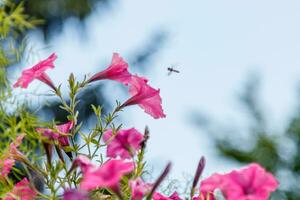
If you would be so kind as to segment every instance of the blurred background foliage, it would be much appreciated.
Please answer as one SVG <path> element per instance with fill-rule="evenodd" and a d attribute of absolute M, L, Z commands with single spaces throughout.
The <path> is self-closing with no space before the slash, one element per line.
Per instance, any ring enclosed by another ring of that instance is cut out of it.
<path fill-rule="evenodd" d="M 269 171 L 275 174 L 278 178 L 280 182 L 280 190 L 275 193 L 272 198 L 280 200 L 286 199 L 291 200 L 296 200 L 300 199 L 300 114 L 300 110 L 292 116 L 287 126 L 282 132 L 271 130 L 272 124 L 267 123 L 268 116 L 264 114 L 267 108 L 261 105 L 259 92 L 260 86 L 260 80 L 259 76 L 255 75 L 249 77 L 238 99 L 244 109 L 242 116 L 247 116 L 246 125 L 233 122 L 228 125 L 221 125 L 208 115 L 201 113 L 194 113 L 191 120 L 204 131 L 213 141 L 219 155 L 236 163 L 245 164 L 253 162 L 259 163 Z M 247 127 L 241 129 L 240 127 Z"/>
<path fill-rule="evenodd" d="M 23 3 L 19 3 L 17 4 L 11 1 L 1 1 L 0 4 L 0 158 L 2 161 L 2 157 L 8 150 L 8 145 L 21 133 L 27 133 L 27 140 L 23 142 L 20 148 L 22 151 L 27 152 L 27 156 L 29 156 L 33 162 L 40 160 L 39 154 L 35 154 L 36 151 L 39 151 L 37 139 L 37 135 L 35 135 L 34 127 L 36 127 L 38 123 L 36 117 L 29 112 L 24 105 L 19 105 L 12 94 L 7 72 L 8 67 L 12 66 L 21 60 L 27 45 L 25 37 L 27 31 L 34 28 L 38 25 L 42 23 L 42 21 L 25 13 Z M 25 175 L 21 167 L 18 163 L 10 175 L 12 179 L 17 179 Z M 6 192 L 9 188 L 7 184 L 4 185 L 0 184 L 0 195 Z"/>

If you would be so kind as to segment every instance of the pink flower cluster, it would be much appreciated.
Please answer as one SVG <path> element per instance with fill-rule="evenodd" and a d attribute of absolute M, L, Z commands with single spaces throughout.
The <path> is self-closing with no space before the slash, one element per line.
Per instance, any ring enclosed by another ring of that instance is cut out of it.
<path fill-rule="evenodd" d="M 26 200 L 30 200 L 35 199 L 36 195 L 36 193 L 35 191 L 31 189 L 30 184 L 27 178 L 24 178 L 24 179 L 17 183 L 15 185 L 11 192 L 10 191 L 4 199 L 5 200 L 13 200 L 17 199 Z"/>
<path fill-rule="evenodd" d="M 36 128 L 36 131 L 42 135 L 43 136 L 47 138 L 47 140 L 43 142 L 43 145 L 45 149 L 47 155 L 48 163 L 51 164 L 53 148 L 55 146 L 58 154 L 61 160 L 63 160 L 63 156 L 61 154 L 60 148 L 68 147 L 70 146 L 68 134 L 73 127 L 74 125 L 73 121 L 72 121 L 67 122 L 67 123 L 59 125 L 55 125 L 53 129 L 47 128 Z M 72 158 L 72 153 L 70 152 L 65 151 L 66 154 L 71 158 Z"/>
<path fill-rule="evenodd" d="M 87 157 L 83 156 L 79 156 L 74 160 L 72 168 L 73 169 L 77 166 L 79 166 L 83 175 L 80 185 L 81 191 L 88 191 L 100 188 L 108 188 L 115 192 L 117 195 L 121 195 L 120 192 L 120 181 L 122 177 L 133 172 L 135 167 L 135 163 L 128 160 L 134 156 L 138 150 L 140 150 L 142 141 L 144 140 L 144 136 L 135 129 L 131 128 L 126 130 L 120 130 L 116 133 L 113 133 L 113 130 L 107 130 L 104 134 L 103 139 L 107 144 L 107 155 L 110 159 L 100 166 L 98 167 L 93 164 Z M 141 199 L 149 192 L 151 188 L 151 184 L 145 184 L 140 177 L 135 180 L 130 180 L 130 186 L 132 190 L 132 199 L 137 200 Z M 78 192 L 77 190 L 72 192 Z M 69 200 L 66 197 L 65 200 Z"/>
<path fill-rule="evenodd" d="M 31 68 L 27 69 L 23 71 L 21 76 L 13 86 L 14 87 L 16 88 L 17 87 L 27 88 L 30 83 L 35 79 L 37 79 L 43 82 L 49 86 L 54 89 L 55 87 L 48 75 L 44 72 L 48 69 L 51 68 L 53 69 L 54 67 L 54 63 L 52 63 L 56 60 L 57 56 L 53 53 L 46 59 L 41 61 L 35 65 Z"/>
<path fill-rule="evenodd" d="M 0 173 L 1 175 L 0 180 L 7 177 L 10 172 L 16 161 L 24 161 L 25 157 L 18 149 L 19 145 L 20 146 L 25 135 L 23 134 L 22 134 L 17 137 L 15 141 L 10 144 L 8 151 L 4 154 L 5 156 L 1 162 L 0 160 Z M 29 182 L 27 178 L 24 178 L 24 179 L 14 185 L 13 189 L 8 193 L 4 199 L 5 200 L 13 200 L 17 199 L 26 200 L 30 200 L 35 199 L 36 193 L 31 187 Z"/>
<path fill-rule="evenodd" d="M 211 200 L 215 199 L 212 194 L 217 189 L 221 190 L 223 194 L 227 200 L 268 200 L 271 192 L 275 191 L 278 186 L 278 182 L 272 174 L 267 172 L 258 164 L 254 163 L 240 170 L 235 170 L 227 174 L 215 174 L 208 178 L 202 181 L 200 185 L 200 195 L 205 197 L 210 196 Z"/>
<path fill-rule="evenodd" d="M 132 105 L 139 105 L 145 112 L 149 114 L 156 119 L 159 118 L 163 118 L 166 116 L 163 111 L 162 106 L 162 100 L 160 96 L 160 91 L 155 89 L 150 86 L 145 78 L 130 74 L 128 70 L 128 64 L 116 53 L 114 53 L 112 59 L 111 63 L 108 68 L 92 76 L 87 82 L 89 83 L 101 80 L 113 80 L 121 83 L 125 85 L 129 85 L 129 92 L 132 96 L 120 107 L 124 107 Z M 54 90 L 58 89 L 54 85 L 52 81 L 49 77 L 45 72 L 48 68 L 55 68 L 53 63 L 57 57 L 54 53 L 46 59 L 41 61 L 37 64 L 30 68 L 23 71 L 21 76 L 14 85 L 14 87 L 18 87 L 27 88 L 30 83 L 35 79 L 42 81 Z"/>
<path fill-rule="evenodd" d="M 1 158 L 0 163 L 0 179 L 3 178 L 5 178 L 10 172 L 15 163 L 16 160 L 22 160 L 24 157 L 22 153 L 18 150 L 18 148 L 22 142 L 23 139 L 25 135 L 23 134 L 22 134 L 18 136 L 15 141 L 10 144 L 9 147 L 8 151 L 5 153 L 3 158 Z"/>
<path fill-rule="evenodd" d="M 54 146 L 60 159 L 64 161 L 59 149 L 63 149 L 72 162 L 72 166 L 67 174 L 71 173 L 79 167 L 82 177 L 78 179 L 79 187 L 75 189 L 63 187 L 64 191 L 63 200 L 88 200 L 92 191 L 103 189 L 115 194 L 120 199 L 124 199 L 122 189 L 125 180 L 130 194 L 130 199 L 135 200 L 141 200 L 145 198 L 156 200 L 183 200 L 176 191 L 171 196 L 166 196 L 156 191 L 158 187 L 169 172 L 171 166 L 169 163 L 157 180 L 152 183 L 148 183 L 144 181 L 140 174 L 136 173 L 139 164 L 134 160 L 144 149 L 144 143 L 147 137 L 134 128 L 127 129 L 113 128 L 109 129 L 105 127 L 102 132 L 98 142 L 102 139 L 106 147 L 106 154 L 107 160 L 99 165 L 94 164 L 90 158 L 94 158 L 90 153 L 89 157 L 76 153 L 77 157 L 73 160 L 73 153 L 65 150 L 71 147 L 69 140 L 76 128 L 76 120 L 59 125 L 55 125 L 51 128 L 37 128 L 36 131 L 43 137 L 42 142 L 46 152 L 49 166 L 51 168 L 52 160 L 52 153 Z M 195 192 L 201 175 L 205 165 L 205 160 L 203 156 L 198 165 L 194 178 L 190 195 L 190 199 L 197 200 L 215 200 L 216 198 L 214 194 L 215 190 L 219 189 L 227 200 L 267 200 L 272 192 L 278 187 L 278 183 L 275 177 L 258 164 L 252 164 L 240 170 L 235 170 L 226 174 L 215 174 L 200 182 L 200 189 Z M 165 117 L 162 107 L 162 100 L 160 96 L 160 90 L 152 88 L 148 83 L 147 79 L 136 75 L 132 75 L 128 70 L 128 64 L 115 52 L 108 68 L 92 76 L 85 84 L 103 80 L 113 80 L 121 83 L 129 88 L 130 98 L 120 105 L 120 109 L 132 105 L 138 105 L 147 113 L 156 119 Z M 54 68 L 55 54 L 53 54 L 46 59 L 40 62 L 31 68 L 23 71 L 21 76 L 13 86 L 18 87 L 26 88 L 33 80 L 37 79 L 50 86 L 56 93 L 58 90 L 45 72 L 48 68 Z M 24 155 L 17 149 L 21 143 L 24 136 L 22 133 L 10 146 L 5 158 L 0 161 L 0 173 L 1 177 L 7 177 L 16 161 L 22 161 Z M 6 196 L 5 200 L 18 199 L 27 200 L 34 199 L 37 195 L 36 191 L 32 189 L 28 180 L 25 177 L 22 181 L 18 182 Z"/>
<path fill-rule="evenodd" d="M 129 159 L 133 157 L 135 153 L 139 150 L 141 146 L 140 145 L 144 138 L 143 135 L 133 128 L 125 130 L 123 130 L 118 131 L 114 136 L 112 129 L 111 131 L 111 129 L 105 132 L 103 136 L 103 140 L 108 144 L 107 147 L 107 156 L 112 158 L 116 158 L 119 157 L 123 159 Z"/>

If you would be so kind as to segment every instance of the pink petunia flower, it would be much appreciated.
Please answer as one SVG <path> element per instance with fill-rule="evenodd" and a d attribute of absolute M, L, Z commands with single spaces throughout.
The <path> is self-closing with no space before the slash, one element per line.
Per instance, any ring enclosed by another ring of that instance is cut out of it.
<path fill-rule="evenodd" d="M 235 170 L 227 174 L 222 175 L 216 174 L 209 178 L 201 182 L 200 193 L 204 194 L 211 193 L 217 188 L 221 190 L 227 200 L 267 200 L 271 192 L 275 191 L 278 186 L 278 183 L 276 179 L 273 175 L 269 173 L 263 168 L 258 164 L 254 163 L 249 165 L 249 166 L 240 170 Z"/>
<path fill-rule="evenodd" d="M 174 192 L 171 196 L 167 197 L 159 193 L 155 192 L 152 198 L 154 200 L 182 200 L 179 196 L 177 192 Z"/>
<path fill-rule="evenodd" d="M 33 190 L 30 188 L 30 184 L 27 178 L 24 178 L 23 180 L 17 183 L 14 187 L 11 192 L 10 191 L 4 199 L 5 200 L 19 200 L 17 199 L 24 200 L 31 200 L 35 199 L 35 197 L 37 193 Z"/>
<path fill-rule="evenodd" d="M 46 59 L 41 61 L 35 65 L 31 68 L 23 70 L 21 77 L 19 77 L 17 81 L 13 86 L 14 88 L 19 87 L 23 88 L 27 88 L 30 83 L 34 80 L 37 79 L 43 82 L 52 88 L 55 89 L 55 87 L 48 75 L 45 72 L 46 70 L 50 68 L 54 68 L 54 66 L 53 62 L 56 60 L 57 56 L 53 53 Z"/>
<path fill-rule="evenodd" d="M 78 166 L 79 166 L 83 174 L 85 174 L 90 171 L 96 170 L 96 167 L 91 161 L 88 157 L 82 155 L 78 155 L 80 156 L 77 156 L 73 163 L 73 164 L 71 168 L 71 170 L 72 170 Z"/>
<path fill-rule="evenodd" d="M 129 106 L 138 104 L 145 112 L 151 115 L 154 119 L 163 118 L 167 116 L 163 113 L 162 104 L 162 100 L 160 96 L 160 91 L 159 89 L 157 90 L 153 88 L 147 84 L 147 80 L 144 78 L 135 75 L 131 77 L 129 93 L 133 96 L 127 100 L 121 107 Z"/>
<path fill-rule="evenodd" d="M 69 146 L 69 140 L 67 135 L 73 127 L 74 125 L 73 121 L 71 121 L 67 122 L 67 123 L 55 126 L 55 127 L 58 131 L 60 135 L 58 138 L 59 143 L 64 147 L 65 146 Z"/>
<path fill-rule="evenodd" d="M 91 77 L 88 81 L 89 83 L 94 81 L 108 79 L 117 81 L 127 86 L 131 79 L 131 75 L 128 71 L 128 64 L 120 57 L 118 53 L 114 53 L 112 59 L 110 66 L 106 69 L 105 70 L 98 73 Z"/>
<path fill-rule="evenodd" d="M 71 121 L 68 122 L 64 124 L 54 126 L 54 131 L 53 129 L 45 128 L 36 128 L 36 131 L 41 134 L 48 139 L 53 142 L 54 141 L 58 141 L 59 145 L 64 148 L 70 146 L 68 137 L 67 135 L 73 127 L 74 125 L 75 124 Z M 50 164 L 52 156 L 53 143 L 45 142 L 43 142 L 43 143 L 47 156 L 48 161 Z M 72 158 L 72 153 L 70 152 L 65 151 L 66 154 L 71 158 Z M 61 155 L 58 156 L 62 157 Z M 60 150 L 58 149 L 57 149 L 58 151 Z"/>
<path fill-rule="evenodd" d="M 64 124 L 58 125 L 57 125 L 53 128 L 57 131 L 53 131 L 52 129 L 46 128 L 36 128 L 36 131 L 46 137 L 50 140 L 55 140 L 59 141 L 60 145 L 64 147 L 65 146 L 69 146 L 69 140 L 67 135 L 73 127 L 74 123 L 71 121 L 68 122 Z"/>
<path fill-rule="evenodd" d="M 15 160 L 10 158 L 2 160 L 0 160 L 0 179 L 7 176 L 10 172 L 15 163 Z"/>
<path fill-rule="evenodd" d="M 112 130 L 111 129 L 105 132 L 103 136 L 103 140 L 107 143 L 107 155 L 108 157 L 115 158 L 119 156 L 123 159 L 131 158 L 135 153 L 137 151 L 141 148 L 141 143 L 143 140 L 143 135 L 133 128 L 129 129 L 123 130 L 118 131 L 114 137 Z"/>
<path fill-rule="evenodd" d="M 98 188 L 107 188 L 111 189 L 116 192 L 120 191 L 119 190 L 119 183 L 122 177 L 127 174 L 131 172 L 134 168 L 134 163 L 132 162 L 126 162 L 122 160 L 110 160 L 106 162 L 103 165 L 98 168 L 94 170 L 88 170 L 83 174 L 83 178 L 80 185 L 81 189 L 86 190 L 92 190 Z"/>
<path fill-rule="evenodd" d="M 88 192 L 80 190 L 72 189 L 68 190 L 66 190 L 63 195 L 63 199 L 61 200 L 89 200 L 89 197 Z"/>
<path fill-rule="evenodd" d="M 205 199 L 207 198 L 211 200 L 215 200 L 214 194 L 213 193 L 215 189 L 220 189 L 226 187 L 226 184 L 228 183 L 225 182 L 224 175 L 221 175 L 216 173 L 206 179 L 201 181 L 200 188 L 200 195 L 199 199 L 203 198 Z"/>
<path fill-rule="evenodd" d="M 138 178 L 134 180 L 130 180 L 129 183 L 131 190 L 131 199 L 134 200 L 142 200 L 150 191 L 152 187 L 152 184 L 144 183 L 144 182 L 139 176 Z"/>

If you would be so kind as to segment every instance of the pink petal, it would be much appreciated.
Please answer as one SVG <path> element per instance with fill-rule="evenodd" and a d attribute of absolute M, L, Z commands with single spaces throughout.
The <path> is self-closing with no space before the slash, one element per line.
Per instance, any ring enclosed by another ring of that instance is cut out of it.
<path fill-rule="evenodd" d="M 13 156 L 17 156 L 21 154 L 18 149 L 18 148 L 21 144 L 23 139 L 25 136 L 25 134 L 22 134 L 18 136 L 15 141 L 10 144 L 9 149 L 9 153 Z"/>
<path fill-rule="evenodd" d="M 23 70 L 21 77 L 19 77 L 17 81 L 13 86 L 13 87 L 17 88 L 15 87 L 27 88 L 30 83 L 35 79 L 37 79 L 45 83 L 50 86 L 50 87 L 55 88 L 51 80 L 45 73 L 46 70 L 50 68 L 54 68 L 54 66 L 53 62 L 56 60 L 57 56 L 53 53 L 46 59 L 41 61 L 35 65 L 31 68 Z"/>
<path fill-rule="evenodd" d="M 149 114 L 156 119 L 166 117 L 166 116 L 163 111 L 162 106 L 162 100 L 160 96 L 160 90 L 156 90 L 147 84 L 147 79 L 136 76 L 132 76 L 130 83 L 130 87 L 129 91 L 132 96 L 131 98 L 126 101 L 122 106 L 126 106 L 138 104 L 145 112 Z"/>
<path fill-rule="evenodd" d="M 119 183 L 122 177 L 126 174 L 130 173 L 134 168 L 134 163 L 130 162 L 125 162 L 121 160 L 109 160 L 97 169 L 93 171 L 87 171 L 84 175 L 80 185 L 81 189 L 86 190 L 92 190 L 98 188 L 109 188 L 113 190 L 115 190 L 119 187 Z"/>
<path fill-rule="evenodd" d="M 70 121 L 64 124 L 58 125 L 55 127 L 62 133 L 69 133 L 69 131 L 73 128 L 74 124 L 73 121 Z"/>
<path fill-rule="evenodd" d="M 134 200 L 142 200 L 145 195 L 150 192 L 151 188 L 152 188 L 152 184 L 143 183 L 145 182 L 139 177 L 138 178 L 134 180 L 130 180 L 129 183 L 131 190 L 131 199 Z"/>
<path fill-rule="evenodd" d="M 104 141 L 107 143 L 107 156 L 113 158 L 119 157 L 123 159 L 130 158 L 139 150 L 141 146 L 140 145 L 143 140 L 143 135 L 133 128 L 121 130 L 118 131 L 115 136 L 112 135 L 112 131 L 111 129 L 105 132 L 103 136 Z"/>
<path fill-rule="evenodd" d="M 69 132 L 73 127 L 74 123 L 71 121 L 68 122 L 64 124 L 54 126 L 58 131 L 59 132 L 55 132 L 51 129 L 47 128 L 36 128 L 36 131 L 42 134 L 50 140 L 58 140 L 61 145 L 64 146 L 69 146 L 69 140 L 67 135 L 66 134 L 70 133 Z"/>
<path fill-rule="evenodd" d="M 78 166 L 79 166 L 83 174 L 87 173 L 88 171 L 92 171 L 96 168 L 88 157 L 81 155 L 80 155 L 74 160 L 73 165 L 71 168 L 73 169 Z"/>
<path fill-rule="evenodd" d="M 271 192 L 275 191 L 278 186 L 278 183 L 275 177 L 271 174 L 267 172 L 258 164 L 254 163 L 240 170 L 235 170 L 227 174 L 222 175 L 216 174 L 202 181 L 201 184 L 200 193 L 206 196 L 207 193 L 213 193 L 214 190 L 218 188 L 222 191 L 225 196 L 227 200 L 243 200 L 247 199 L 252 200 L 267 200 L 269 197 Z"/>
<path fill-rule="evenodd" d="M 57 140 L 59 138 L 59 134 L 56 133 L 51 130 L 52 129 L 46 128 L 36 128 L 36 131 L 44 136 L 50 140 Z"/>
<path fill-rule="evenodd" d="M 110 66 L 106 69 L 105 70 L 98 73 L 91 77 L 89 81 L 87 82 L 92 82 L 94 81 L 108 79 L 112 80 L 117 81 L 127 86 L 131 79 L 131 75 L 128 71 L 128 64 L 116 53 L 114 53 L 112 59 Z"/>
<path fill-rule="evenodd" d="M 61 200 L 89 200 L 89 197 L 88 192 L 79 190 L 71 189 L 72 190 L 68 190 L 64 192 L 63 199 Z"/>
<path fill-rule="evenodd" d="M 68 134 L 73 127 L 74 124 L 73 121 L 70 121 L 65 124 L 60 125 L 56 126 L 56 127 L 60 133 L 61 134 Z M 63 146 L 69 146 L 69 141 L 68 136 L 64 135 L 60 135 L 58 139 L 59 139 L 60 144 Z"/>
<path fill-rule="evenodd" d="M 13 197 L 15 196 L 22 200 L 30 200 L 35 199 L 36 193 L 35 191 L 30 188 L 30 184 L 27 178 L 24 178 L 24 179 L 16 184 L 11 192 L 9 192 L 7 196 L 4 200 L 12 200 L 16 199 Z"/>

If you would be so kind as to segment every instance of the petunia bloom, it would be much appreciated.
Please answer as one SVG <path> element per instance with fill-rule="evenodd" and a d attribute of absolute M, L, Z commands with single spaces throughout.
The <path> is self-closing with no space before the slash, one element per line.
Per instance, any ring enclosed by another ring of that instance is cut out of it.
<path fill-rule="evenodd" d="M 107 79 L 117 81 L 127 86 L 131 79 L 131 75 L 128 71 L 128 64 L 124 61 L 122 57 L 120 57 L 118 53 L 114 53 L 112 59 L 110 66 L 106 69 L 105 70 L 98 73 L 91 77 L 88 81 L 89 83 L 94 81 Z"/>
<path fill-rule="evenodd" d="M 34 80 L 37 79 L 43 82 L 52 88 L 55 89 L 55 87 L 48 75 L 45 72 L 46 70 L 50 68 L 54 68 L 54 63 L 52 63 L 56 60 L 57 56 L 53 53 L 46 59 L 41 61 L 35 65 L 31 68 L 23 70 L 22 73 L 21 77 L 19 77 L 17 81 L 13 86 L 13 87 L 17 88 L 15 87 L 27 88 L 30 83 Z"/>
<path fill-rule="evenodd" d="M 209 178 L 201 182 L 200 193 L 204 194 L 211 193 L 217 188 L 221 190 L 227 200 L 265 200 L 269 199 L 270 193 L 276 190 L 278 183 L 276 179 L 272 174 L 268 172 L 258 164 L 254 163 L 249 165 L 249 166 L 240 170 L 235 170 L 227 174 L 222 175 L 216 174 Z"/>
<path fill-rule="evenodd" d="M 129 183 L 131 190 L 131 199 L 134 200 L 142 200 L 150 191 L 152 187 L 152 184 L 144 183 L 144 182 L 139 176 L 138 178 L 134 180 L 130 180 Z"/>
<path fill-rule="evenodd" d="M 4 199 L 5 200 L 18 200 L 16 199 L 25 200 L 30 200 L 35 199 L 35 197 L 37 193 L 33 190 L 30 188 L 30 184 L 27 178 L 24 178 L 23 180 L 17 183 L 14 187 L 11 192 L 10 191 Z"/>
<path fill-rule="evenodd" d="M 21 144 L 23 139 L 25 136 L 25 134 L 22 134 L 18 136 L 15 141 L 14 141 L 10 144 L 7 152 L 4 152 L 3 156 L 1 157 L 0 164 L 0 179 L 8 175 L 10 172 L 15 163 L 15 160 L 23 161 L 25 160 L 25 156 L 18 150 L 18 148 Z"/>
<path fill-rule="evenodd" d="M 171 196 L 167 197 L 161 194 L 156 192 L 156 194 L 155 192 L 152 199 L 155 200 L 182 200 L 179 196 L 177 192 L 174 192 Z"/>
<path fill-rule="evenodd" d="M 205 199 L 207 198 L 211 200 L 215 200 L 215 198 L 213 192 L 217 189 L 225 188 L 227 183 L 225 182 L 224 175 L 221 175 L 216 173 L 214 174 L 208 178 L 201 181 L 200 188 L 200 195 L 199 200 L 204 198 Z M 196 200 L 196 198 L 194 199 Z"/>
<path fill-rule="evenodd" d="M 58 138 L 59 143 L 64 147 L 67 146 L 69 146 L 69 140 L 67 135 L 73 127 L 74 125 L 73 121 L 71 121 L 67 122 L 67 123 L 55 126 L 55 127 L 58 131 L 60 135 Z"/>
<path fill-rule="evenodd" d="M 162 100 L 160 96 L 160 91 L 159 89 L 157 90 L 153 88 L 147 84 L 147 80 L 144 78 L 135 75 L 131 77 L 129 93 L 133 96 L 127 100 L 122 106 L 123 107 L 133 105 L 138 105 L 147 113 L 151 115 L 151 116 L 156 119 L 161 118 L 167 117 L 166 116 L 163 111 L 162 106 Z"/>
<path fill-rule="evenodd" d="M 58 141 L 59 145 L 64 148 L 69 146 L 69 140 L 67 135 L 73 127 L 74 125 L 75 124 L 71 121 L 68 122 L 64 124 L 54 126 L 54 131 L 53 129 L 45 128 L 36 128 L 36 131 L 41 134 L 48 139 L 53 142 L 54 141 Z M 52 157 L 52 155 L 53 143 L 43 142 L 44 147 L 47 155 L 48 162 L 50 162 Z M 69 152 L 65 151 L 66 154 L 71 158 L 72 158 L 72 154 Z"/>
<path fill-rule="evenodd" d="M 86 190 L 92 190 L 98 188 L 107 188 L 111 189 L 116 192 L 120 191 L 119 190 L 119 183 L 122 177 L 127 174 L 131 172 L 134 168 L 134 163 L 132 162 L 126 162 L 122 160 L 110 160 L 106 162 L 103 165 L 98 168 L 94 170 L 88 170 L 83 174 L 83 178 L 80 184 L 81 189 Z"/>
<path fill-rule="evenodd" d="M 0 161 L 0 180 L 3 177 L 7 176 L 10 172 L 15 163 L 15 160 L 10 158 L 7 159 L 1 160 Z"/>
<path fill-rule="evenodd" d="M 68 122 L 64 124 L 58 125 L 57 124 L 54 128 L 55 131 L 52 130 L 54 129 L 44 128 L 36 128 L 36 131 L 40 133 L 44 136 L 48 138 L 50 140 L 57 140 L 61 146 L 69 146 L 69 142 L 67 134 L 68 134 L 73 127 L 74 123 L 71 121 Z"/>
<path fill-rule="evenodd" d="M 141 148 L 141 143 L 143 140 L 143 135 L 133 128 L 129 129 L 120 130 L 115 134 L 117 135 L 113 135 L 113 131 L 110 129 L 105 132 L 103 136 L 104 141 L 107 143 L 107 156 L 113 158 L 119 157 L 123 159 L 131 158 L 135 153 L 137 151 Z"/>
<path fill-rule="evenodd" d="M 72 168 L 71 166 L 71 170 L 72 170 L 78 166 L 79 166 L 83 174 L 87 173 L 89 171 L 95 170 L 96 168 L 96 167 L 91 161 L 88 157 L 82 155 L 78 155 L 80 156 L 77 156 L 73 163 Z"/>
<path fill-rule="evenodd" d="M 63 195 L 63 199 L 61 200 L 89 200 L 89 197 L 88 192 L 80 190 L 72 189 L 68 190 L 66 190 Z"/>

